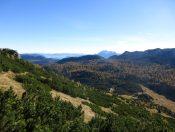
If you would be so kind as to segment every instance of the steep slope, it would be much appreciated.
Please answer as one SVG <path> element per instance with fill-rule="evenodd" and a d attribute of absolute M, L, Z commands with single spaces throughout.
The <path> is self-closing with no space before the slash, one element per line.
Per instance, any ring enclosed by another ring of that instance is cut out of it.
<path fill-rule="evenodd" d="M 53 97 L 60 97 L 60 99 L 64 101 L 69 102 L 75 106 L 76 107 L 81 106 L 82 108 L 83 113 L 84 111 L 84 121 L 87 122 L 91 121 L 93 117 L 94 118 L 95 116 L 95 112 L 93 111 L 92 110 L 90 107 L 82 103 L 85 102 L 91 103 L 90 101 L 80 98 L 76 97 L 78 98 L 75 98 L 61 92 L 60 92 L 53 90 L 52 89 L 51 93 Z"/>
<path fill-rule="evenodd" d="M 158 94 L 151 90 L 146 87 L 142 86 L 144 92 L 153 98 L 155 103 L 161 105 L 159 106 L 163 106 L 169 109 L 173 112 L 175 112 L 175 102 L 170 100 L 163 96 Z"/>
<path fill-rule="evenodd" d="M 75 107 L 82 106 L 82 110 L 84 113 L 84 118 L 85 122 L 87 122 L 91 121 L 92 118 L 95 117 L 95 113 L 92 111 L 90 107 L 82 103 L 83 102 L 87 102 L 91 103 L 87 100 L 79 98 L 75 98 L 61 92 L 60 92 L 53 90 L 51 92 L 52 97 L 57 98 L 55 97 L 60 97 L 60 99 L 67 102 L 71 102 Z M 12 72 L 3 72 L 5 73 L 0 73 L 0 90 L 4 91 L 8 91 L 11 88 L 15 93 L 16 94 L 21 97 L 22 97 L 22 96 L 25 92 L 24 88 L 23 88 L 22 84 L 16 81 L 15 78 L 16 75 Z"/>

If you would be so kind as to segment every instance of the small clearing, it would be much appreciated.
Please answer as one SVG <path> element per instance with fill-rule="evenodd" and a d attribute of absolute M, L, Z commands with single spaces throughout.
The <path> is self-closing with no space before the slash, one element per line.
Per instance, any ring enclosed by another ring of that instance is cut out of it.
<path fill-rule="evenodd" d="M 161 106 L 163 106 L 167 108 L 173 112 L 175 112 L 175 102 L 168 99 L 164 96 L 163 95 L 159 95 L 159 94 L 149 89 L 142 85 L 141 86 L 144 92 L 145 93 L 152 97 L 153 98 L 155 103 Z"/>
<path fill-rule="evenodd" d="M 52 97 L 60 97 L 61 100 L 72 103 L 75 107 L 77 107 L 81 105 L 82 107 L 82 111 L 84 111 L 84 121 L 87 122 L 91 121 L 92 118 L 95 117 L 95 113 L 92 111 L 90 107 L 82 103 L 85 102 L 91 103 L 90 101 L 80 98 L 77 97 L 75 98 L 63 93 L 53 90 L 51 91 Z"/>
<path fill-rule="evenodd" d="M 15 74 L 13 72 L 9 71 L 10 72 L 1 72 L 0 75 L 0 88 L 2 91 L 6 91 L 11 87 L 15 93 L 21 97 L 22 95 L 25 91 L 22 86 L 22 84 L 14 80 Z"/>

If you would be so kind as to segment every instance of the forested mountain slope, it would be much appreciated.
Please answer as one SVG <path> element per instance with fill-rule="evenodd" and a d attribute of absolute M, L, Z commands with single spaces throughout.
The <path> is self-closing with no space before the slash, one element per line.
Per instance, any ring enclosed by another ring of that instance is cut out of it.
<path fill-rule="evenodd" d="M 73 57 L 65 58 L 61 60 L 60 60 L 56 63 L 61 64 L 68 62 L 74 62 L 87 63 L 91 61 L 95 61 L 94 60 L 98 61 L 102 61 L 105 59 L 103 57 L 96 55 L 84 55 L 86 56 L 77 57 Z"/>
<path fill-rule="evenodd" d="M 136 93 L 142 91 L 138 84 L 143 84 L 158 93 L 165 96 L 170 99 L 175 101 L 175 69 L 173 65 L 175 56 L 175 52 L 174 49 L 156 49 L 152 50 L 148 50 L 143 52 L 126 52 L 123 54 L 118 56 L 114 56 L 109 59 L 104 59 L 100 61 L 98 60 L 93 60 L 86 62 L 88 63 L 83 63 L 83 61 L 75 62 L 72 61 L 67 58 L 68 61 L 58 64 L 49 65 L 48 67 L 58 73 L 62 74 L 67 77 L 71 79 L 96 88 L 106 90 L 114 89 L 114 92 L 121 94 L 131 94 Z"/>
<path fill-rule="evenodd" d="M 85 64 L 79 63 L 73 63 L 71 62 L 63 64 L 55 64 L 46 66 L 46 68 L 47 68 L 65 76 L 71 79 L 76 81 L 98 89 L 103 90 L 109 91 L 112 87 L 114 90 L 114 92 L 122 94 L 131 94 L 139 92 L 142 92 L 142 89 L 135 83 L 129 80 L 124 80 L 122 77 L 127 75 L 120 70 L 112 64 L 106 62 L 103 64 L 99 63 L 95 61 L 91 61 L 91 62 Z"/>
<path fill-rule="evenodd" d="M 148 50 L 141 52 L 143 51 L 127 52 L 127 51 L 120 55 L 119 56 L 115 55 L 111 57 L 110 58 L 110 59 L 121 60 L 127 60 L 137 62 L 154 63 L 158 64 L 165 65 L 175 66 L 175 49 L 151 49 L 153 50 Z"/>
<path fill-rule="evenodd" d="M 175 131 L 175 126 L 174 113 L 165 108 L 160 106 L 153 103 L 150 98 L 147 98 L 143 95 L 135 95 L 135 97 L 131 99 L 126 99 L 122 97 L 116 95 L 112 95 L 100 90 L 95 89 L 70 80 L 47 69 L 44 69 L 37 65 L 34 65 L 30 63 L 17 58 L 16 53 L 8 55 L 13 51 L 11 50 L 6 50 L 6 53 L 0 54 L 0 71 L 2 75 L 10 72 L 14 75 L 11 79 L 8 75 L 9 80 L 14 81 L 22 86 L 24 91 L 21 97 L 16 95 L 12 90 L 16 87 L 10 86 L 12 88 L 8 90 L 4 90 L 4 87 L 1 87 L 2 91 L 0 91 L 0 131 L 72 131 Z M 84 114 L 81 106 L 75 107 L 71 103 L 65 102 L 60 99 L 63 97 L 57 98 L 53 98 L 51 92 L 53 89 L 57 92 L 66 94 L 70 96 L 75 99 L 78 97 L 85 100 L 83 104 L 90 107 L 93 112 L 97 115 L 88 122 L 84 123 Z M 150 113 L 148 109 L 155 109 L 159 112 L 154 113 Z M 104 110 L 109 110 L 112 112 L 105 112 Z M 169 116 L 161 116 L 165 114 Z"/>
<path fill-rule="evenodd" d="M 72 63 L 72 62 L 61 64 L 57 64 L 49 65 L 46 67 L 71 79 L 90 86 L 93 87 L 109 91 L 112 87 L 113 88 L 115 93 L 120 94 L 132 94 L 140 92 L 142 92 L 142 90 L 139 85 L 142 84 L 153 90 L 158 93 L 163 95 L 170 99 L 175 101 L 175 68 L 170 67 L 162 65 L 149 63 L 135 63 L 131 61 L 121 60 L 113 60 L 100 64 L 96 61 L 92 61 L 90 62 L 85 64 L 79 63 Z"/>

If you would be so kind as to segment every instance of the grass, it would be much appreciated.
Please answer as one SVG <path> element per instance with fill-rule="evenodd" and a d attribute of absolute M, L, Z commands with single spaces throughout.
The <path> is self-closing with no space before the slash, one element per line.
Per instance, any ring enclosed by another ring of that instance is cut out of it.
<path fill-rule="evenodd" d="M 143 86 L 141 86 L 144 92 L 145 93 L 152 97 L 154 99 L 154 103 L 159 104 L 157 105 L 163 106 L 167 108 L 173 112 L 175 112 L 175 102 L 172 101 L 168 99 L 164 96 L 163 95 L 159 95 L 159 94 L 147 88 L 142 85 Z"/>
<path fill-rule="evenodd" d="M 2 91 L 6 91 L 10 88 L 12 88 L 15 93 L 21 97 L 22 95 L 25 91 L 23 87 L 22 88 L 22 84 L 14 80 L 15 74 L 13 72 L 9 71 L 10 72 L 1 72 L 0 75 L 0 87 Z"/>
<path fill-rule="evenodd" d="M 73 97 L 72 97 L 68 95 L 61 92 L 60 92 L 53 90 L 51 91 L 52 97 L 60 97 L 60 99 L 64 101 L 69 102 L 75 106 L 76 107 L 81 106 L 82 108 L 83 113 L 84 111 L 84 121 L 87 122 L 91 121 L 92 118 L 95 117 L 95 112 L 92 111 L 90 107 L 82 103 L 84 102 L 88 102 L 89 104 L 89 101 L 81 98 L 75 97 L 77 98 Z"/>

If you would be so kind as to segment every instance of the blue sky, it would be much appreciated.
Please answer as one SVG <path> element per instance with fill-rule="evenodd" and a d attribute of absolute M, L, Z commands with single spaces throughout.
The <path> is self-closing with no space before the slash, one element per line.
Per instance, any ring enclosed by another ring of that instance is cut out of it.
<path fill-rule="evenodd" d="M 64 52 L 79 53 L 95 53 L 101 50 L 112 50 L 120 53 L 126 51 L 142 50 L 156 48 L 175 48 L 175 0 L 0 0 L 0 48 L 11 48 L 23 53 L 44 53 L 60 53 Z"/>

